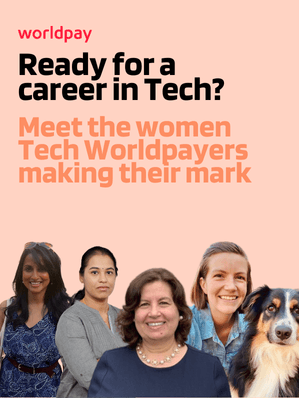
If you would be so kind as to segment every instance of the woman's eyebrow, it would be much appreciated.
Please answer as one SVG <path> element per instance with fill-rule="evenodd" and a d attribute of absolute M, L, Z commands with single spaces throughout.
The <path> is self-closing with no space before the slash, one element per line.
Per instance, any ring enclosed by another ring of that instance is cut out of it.
<path fill-rule="evenodd" d="M 172 300 L 172 298 L 167 296 L 163 297 L 161 297 L 157 300 L 159 301 L 164 300 Z M 144 298 L 145 299 L 141 299 L 140 302 L 143 301 L 148 301 L 149 303 L 150 299 Z"/>
<path fill-rule="evenodd" d="M 215 269 L 217 270 L 213 270 L 212 273 L 215 274 L 213 273 L 217 273 L 221 272 L 219 273 L 225 273 L 226 275 L 227 271 L 226 270 L 220 269 Z M 238 271 L 233 274 L 240 274 L 247 275 L 247 273 L 243 271 Z"/>

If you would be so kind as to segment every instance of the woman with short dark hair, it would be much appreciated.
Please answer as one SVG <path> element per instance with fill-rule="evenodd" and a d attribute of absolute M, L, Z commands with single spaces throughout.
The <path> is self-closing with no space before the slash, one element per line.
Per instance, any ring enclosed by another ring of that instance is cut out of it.
<path fill-rule="evenodd" d="M 162 268 L 146 270 L 136 277 L 130 284 L 126 294 L 125 303 L 117 321 L 123 339 L 129 346 L 108 351 L 104 354 L 98 364 L 94 373 L 88 393 L 88 397 L 149 397 L 164 397 L 168 396 L 177 397 L 203 397 L 230 396 L 229 386 L 223 369 L 218 359 L 210 355 L 201 352 L 185 344 L 190 328 L 192 314 L 186 303 L 184 290 L 182 285 L 172 273 Z"/>
<path fill-rule="evenodd" d="M 55 397 L 59 385 L 61 370 L 58 360 L 60 355 L 55 344 L 55 333 L 57 323 L 62 313 L 68 308 L 70 301 L 65 289 L 61 274 L 61 265 L 60 258 L 53 250 L 51 244 L 44 242 L 30 242 L 26 244 L 19 263 L 13 283 L 15 294 L 9 307 L 6 301 L 1 304 L 0 317 L 0 328 L 4 322 L 6 314 L 7 318 L 3 347 L 5 354 L 0 375 L 0 396 L 29 397 Z"/>

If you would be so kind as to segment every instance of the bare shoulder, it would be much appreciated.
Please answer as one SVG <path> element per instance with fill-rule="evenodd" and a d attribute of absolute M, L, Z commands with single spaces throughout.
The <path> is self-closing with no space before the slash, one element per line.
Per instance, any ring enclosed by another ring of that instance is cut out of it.
<path fill-rule="evenodd" d="M 0 328 L 1 328 L 5 318 L 5 314 L 4 312 L 6 308 L 7 304 L 7 300 L 3 301 L 0 305 Z"/>
<path fill-rule="evenodd" d="M 3 312 L 4 314 L 4 311 L 7 306 L 7 300 L 3 301 L 0 305 L 0 312 Z"/>

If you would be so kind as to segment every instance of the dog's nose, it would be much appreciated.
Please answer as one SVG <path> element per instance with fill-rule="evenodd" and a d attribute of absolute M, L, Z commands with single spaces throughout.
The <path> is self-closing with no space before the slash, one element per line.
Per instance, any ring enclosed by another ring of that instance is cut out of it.
<path fill-rule="evenodd" d="M 291 335 L 292 331 L 291 328 L 290 328 L 286 326 L 279 326 L 275 329 L 275 333 L 278 338 L 282 340 L 288 339 Z"/>

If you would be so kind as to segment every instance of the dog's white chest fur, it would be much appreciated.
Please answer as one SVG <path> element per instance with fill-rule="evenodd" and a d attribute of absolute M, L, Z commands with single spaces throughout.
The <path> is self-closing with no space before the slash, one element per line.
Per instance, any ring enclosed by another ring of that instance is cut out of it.
<path fill-rule="evenodd" d="M 283 390 L 285 395 L 290 396 L 286 386 L 287 381 L 295 375 L 299 365 L 299 341 L 294 346 L 280 347 L 276 345 L 265 343 L 253 350 L 253 356 L 252 360 L 254 369 L 256 367 L 255 378 L 251 385 L 246 388 L 245 396 L 250 398 L 257 397 L 275 397 L 279 396 L 279 389 Z"/>

